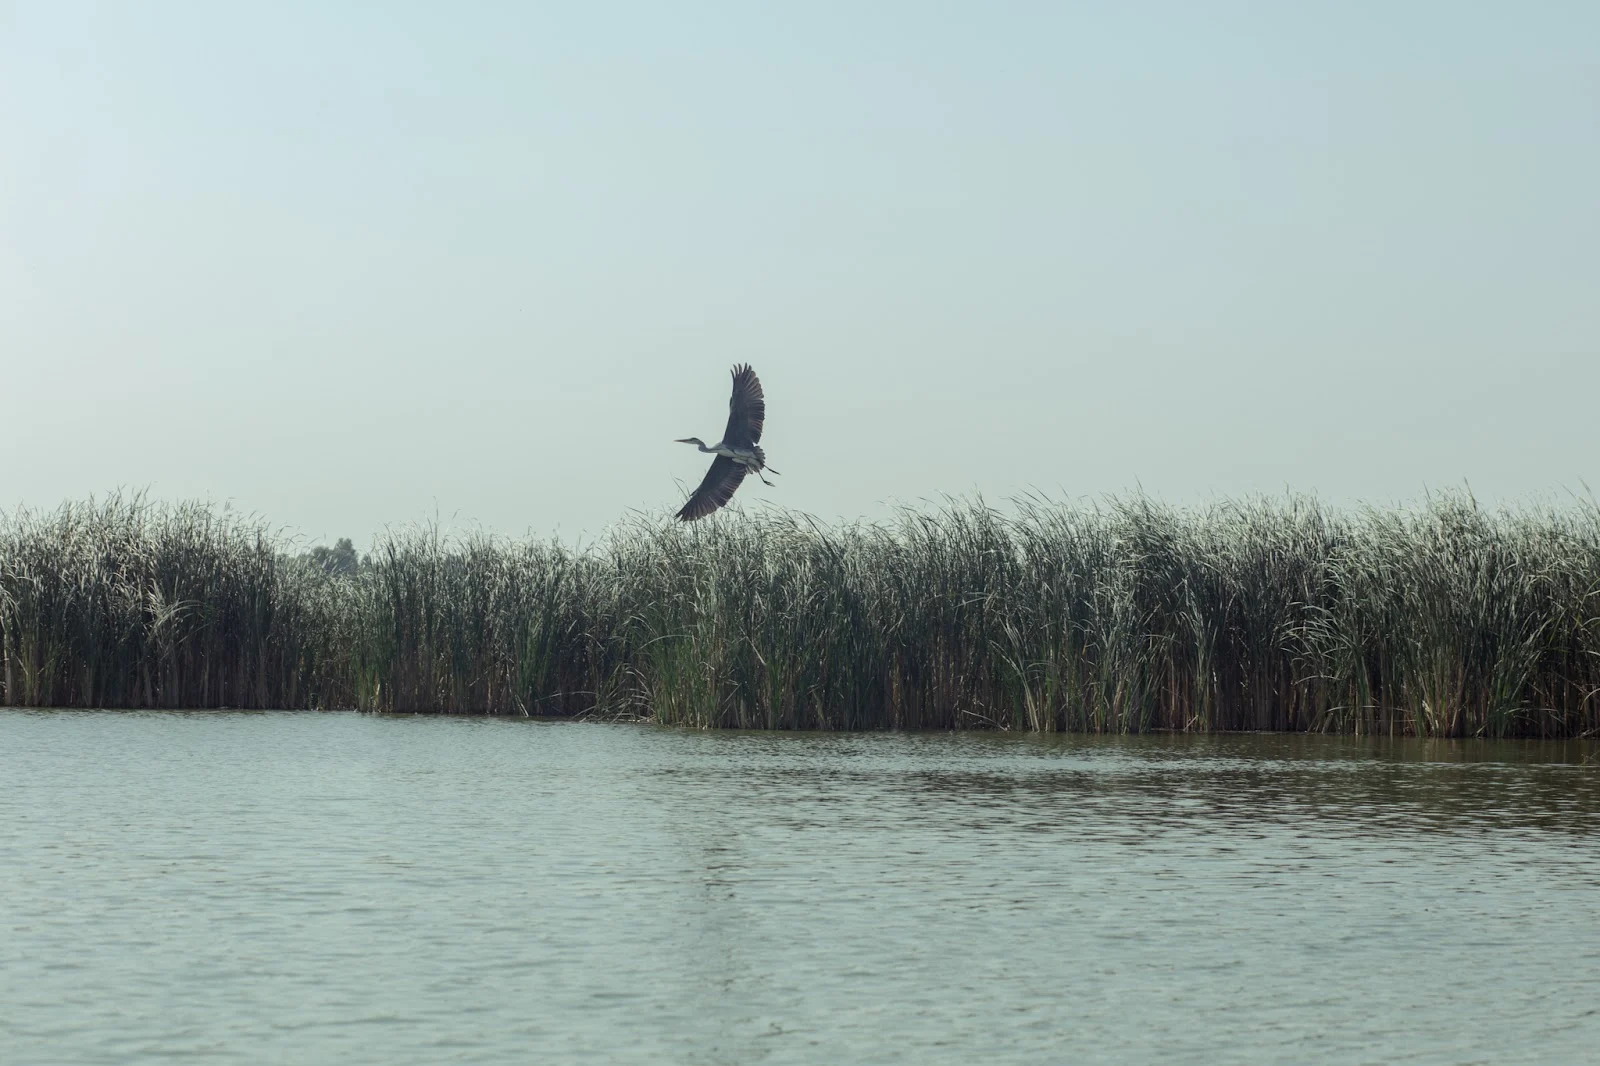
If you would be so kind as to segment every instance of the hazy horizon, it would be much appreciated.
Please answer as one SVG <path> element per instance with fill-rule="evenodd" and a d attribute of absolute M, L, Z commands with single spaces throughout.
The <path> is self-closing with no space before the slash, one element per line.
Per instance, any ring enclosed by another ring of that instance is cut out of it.
<path fill-rule="evenodd" d="M 1310 492 L 1333 504 L 1397 501 L 1467 485 L 1485 502 L 1588 493 L 1600 453 L 1591 425 L 1600 382 L 1600 66 L 1592 57 L 1600 16 L 1594 5 L 1298 5 L 1292 10 L 1162 3 L 1073 12 L 1055 5 L 754 9 L 710 4 L 453 11 L 406 3 L 366 12 L 301 3 L 243 12 L 204 5 L 16 4 L 0 7 L 0 327 L 0 507 L 46 507 L 125 487 L 162 499 L 212 498 L 326 542 L 432 516 L 508 534 L 594 535 L 632 510 L 669 513 L 704 473 L 706 457 L 672 439 L 721 434 L 732 363 L 752 362 L 766 386 L 773 489 L 749 480 L 734 502 L 850 519 L 945 495 L 1098 497 L 1139 489 L 1176 504 L 1251 493 Z"/>

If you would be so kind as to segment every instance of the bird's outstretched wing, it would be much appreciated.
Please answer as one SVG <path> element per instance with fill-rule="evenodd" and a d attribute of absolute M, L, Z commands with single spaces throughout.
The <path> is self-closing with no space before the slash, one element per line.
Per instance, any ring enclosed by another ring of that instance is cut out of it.
<path fill-rule="evenodd" d="M 720 454 L 712 463 L 702 482 L 676 516 L 686 522 L 705 517 L 728 503 L 746 474 L 746 467 Z"/>
<path fill-rule="evenodd" d="M 762 385 L 750 365 L 741 364 L 734 367 L 732 372 L 733 382 L 729 405 L 730 413 L 723 440 L 730 445 L 741 447 L 753 447 L 761 438 L 765 412 Z"/>

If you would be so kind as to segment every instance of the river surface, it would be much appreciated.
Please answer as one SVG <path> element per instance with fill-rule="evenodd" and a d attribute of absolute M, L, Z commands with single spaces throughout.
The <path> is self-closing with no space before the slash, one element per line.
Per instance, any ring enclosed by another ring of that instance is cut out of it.
<path fill-rule="evenodd" d="M 645 726 L 297 713 L 4 712 L 0 712 L 0 1063 L 564 1063 L 1571 1063 L 1600 1061 L 1600 760 L 1593 745 L 1394 741 L 1270 735 L 1123 738 L 681 732 Z"/>

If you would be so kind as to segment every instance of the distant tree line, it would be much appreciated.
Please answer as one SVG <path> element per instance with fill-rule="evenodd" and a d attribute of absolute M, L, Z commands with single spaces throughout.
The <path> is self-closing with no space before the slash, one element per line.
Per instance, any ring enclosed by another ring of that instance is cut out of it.
<path fill-rule="evenodd" d="M 338 538 L 332 548 L 324 545 L 315 546 L 303 558 L 308 562 L 330 576 L 353 577 L 360 571 L 363 562 L 349 538 Z"/>

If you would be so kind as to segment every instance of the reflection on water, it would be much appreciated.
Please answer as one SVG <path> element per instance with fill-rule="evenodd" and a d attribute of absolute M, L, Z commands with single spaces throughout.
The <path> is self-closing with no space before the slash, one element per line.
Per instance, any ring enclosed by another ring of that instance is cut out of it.
<path fill-rule="evenodd" d="M 1593 1059 L 1600 1032 L 1600 765 L 1594 744 L 1446 742 L 1281 736 L 1123 738 L 689 733 L 634 726 L 334 715 L 4 712 L 0 729 L 0 1062 L 266 1061 L 943 1062 L 1551 1062 Z"/>

